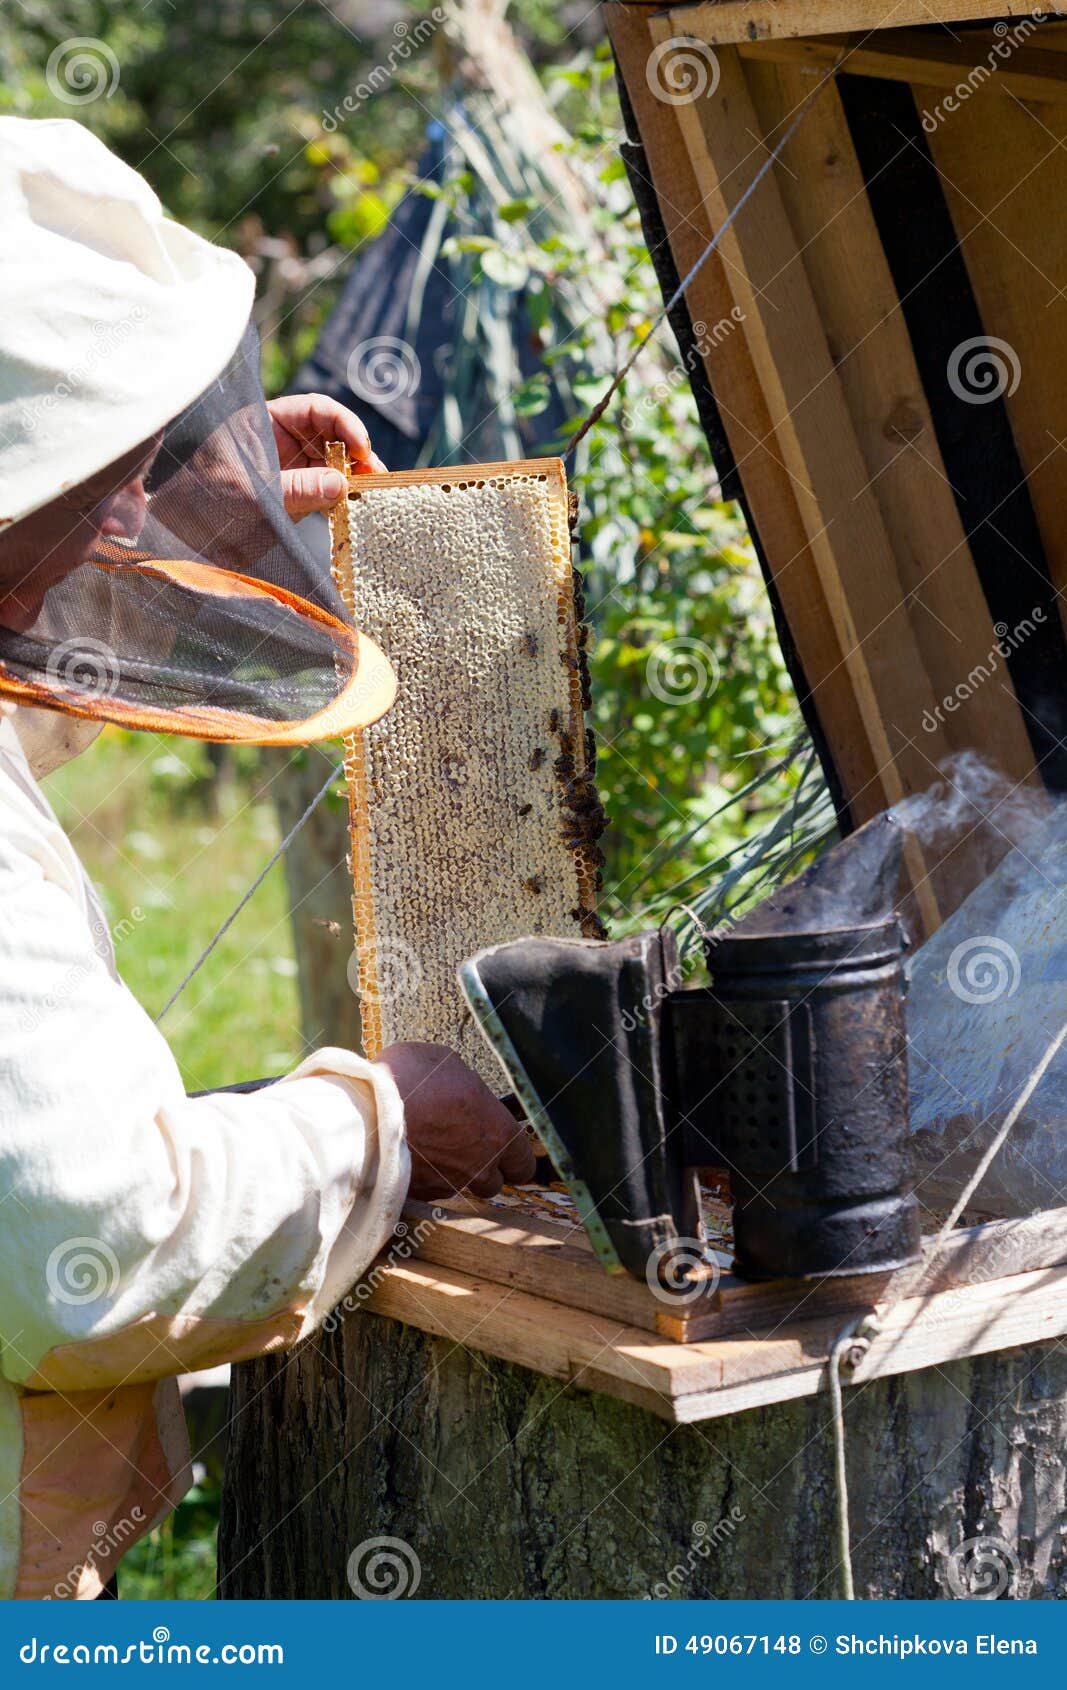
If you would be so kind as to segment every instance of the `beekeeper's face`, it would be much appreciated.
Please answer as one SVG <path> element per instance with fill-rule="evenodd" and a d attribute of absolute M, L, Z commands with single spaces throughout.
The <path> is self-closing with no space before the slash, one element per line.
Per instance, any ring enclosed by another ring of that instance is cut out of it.
<path fill-rule="evenodd" d="M 64 578 L 90 555 L 101 538 L 136 540 L 144 522 L 147 506 L 145 483 L 163 436 L 156 435 L 83 483 L 63 493 L 0 536 L 0 625 L 21 633 L 30 630 L 39 614 L 48 589 Z"/>

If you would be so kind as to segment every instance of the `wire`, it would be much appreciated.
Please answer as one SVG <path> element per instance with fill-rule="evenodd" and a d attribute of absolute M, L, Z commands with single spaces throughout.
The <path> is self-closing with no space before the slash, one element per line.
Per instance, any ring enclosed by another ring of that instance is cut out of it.
<path fill-rule="evenodd" d="M 839 1558 L 845 1600 L 855 1600 L 850 1533 L 845 1428 L 842 1396 L 842 1371 L 854 1372 L 882 1327 L 886 1314 L 901 1298 L 916 1291 L 932 1259 L 941 1249 L 982 1182 L 985 1175 L 1067 1035 L 1067 1023 L 1062 1025 L 1034 1067 L 996 1134 L 960 1194 L 914 1274 L 901 1276 L 891 1297 L 878 1309 L 851 1323 L 834 1339 L 828 1359 L 828 1367 L 833 1421 Z"/>
<path fill-rule="evenodd" d="M 738 200 L 656 317 L 629 357 L 613 378 L 607 389 L 569 439 L 561 454 L 564 459 L 569 457 L 589 431 L 600 419 L 642 352 L 657 332 L 717 247 L 720 241 L 763 180 L 812 108 L 817 97 L 832 80 L 848 49 L 843 48 L 823 79 L 804 98 L 786 129 Z"/>
<path fill-rule="evenodd" d="M 337 762 L 321 788 L 221 925 L 155 1018 L 157 1026 L 163 1019 L 252 897 L 271 869 L 286 850 L 332 786 L 343 773 L 343 762 Z"/>

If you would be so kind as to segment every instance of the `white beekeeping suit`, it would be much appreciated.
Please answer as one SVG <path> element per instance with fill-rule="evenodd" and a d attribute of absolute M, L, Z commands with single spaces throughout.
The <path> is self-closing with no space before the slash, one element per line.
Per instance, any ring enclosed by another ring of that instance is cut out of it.
<path fill-rule="evenodd" d="M 0 714 L 0 1596 L 95 1596 L 123 1550 L 166 1515 L 191 1481 L 175 1375 L 292 1345 L 342 1297 L 392 1232 L 407 1190 L 410 1169 L 400 1097 L 388 1071 L 344 1050 L 319 1050 L 275 1086 L 256 1094 L 188 1099 L 168 1045 L 119 979 L 103 912 L 73 849 L 39 789 L 7 703 Z M 241 338 L 251 306 L 252 278 L 241 261 L 167 220 L 148 187 L 76 124 L 0 119 L 0 201 L 7 233 L 0 261 L 0 529 L 93 475 L 158 430 L 220 374 Z M 93 728 L 32 713 L 21 724 L 35 768 L 46 769 L 80 746 Z M 122 342 L 115 365 L 91 355 L 109 321 L 136 309 L 136 343 Z"/>

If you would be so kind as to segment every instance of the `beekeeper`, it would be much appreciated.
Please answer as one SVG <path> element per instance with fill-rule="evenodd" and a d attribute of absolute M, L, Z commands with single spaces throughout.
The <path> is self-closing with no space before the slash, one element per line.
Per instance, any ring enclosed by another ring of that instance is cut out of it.
<path fill-rule="evenodd" d="M 455 1055 L 430 1045 L 393 1046 L 372 1063 L 345 1049 L 320 1049 L 263 1092 L 188 1098 L 168 1045 L 119 978 L 102 907 L 34 777 L 91 740 L 102 720 L 297 745 L 324 725 L 351 727 L 379 715 L 394 691 L 386 660 L 347 626 L 291 520 L 335 496 L 322 460 L 324 438 L 341 437 L 362 470 L 380 469 L 359 419 L 320 396 L 280 399 L 265 411 L 247 335 L 254 279 L 242 260 L 167 219 L 147 184 L 78 124 L 2 118 L 0 137 L 0 699 L 0 1593 L 22 1597 L 99 1594 L 121 1553 L 165 1516 L 192 1482 L 175 1375 L 287 1347 L 309 1334 L 388 1240 L 408 1191 L 427 1198 L 466 1186 L 482 1194 L 532 1174 L 531 1153 L 507 1112 Z"/>

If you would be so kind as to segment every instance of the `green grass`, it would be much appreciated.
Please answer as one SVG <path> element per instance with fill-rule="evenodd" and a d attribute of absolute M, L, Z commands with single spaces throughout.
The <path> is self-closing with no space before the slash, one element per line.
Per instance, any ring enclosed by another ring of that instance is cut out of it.
<path fill-rule="evenodd" d="M 216 780 L 205 747 L 195 742 L 107 729 L 96 744 L 45 782 L 49 797 L 104 900 L 121 974 L 135 996 L 154 1017 L 276 847 L 278 834 L 268 783 L 283 765 L 254 753 L 227 751 L 231 766 L 222 780 Z M 162 1024 L 190 1091 L 283 1071 L 301 1057 L 295 973 L 283 865 L 278 863 Z"/>
<path fill-rule="evenodd" d="M 121 1600 L 161 1599 L 214 1600 L 215 1588 L 219 1493 L 217 1486 L 206 1481 L 191 1490 L 175 1512 L 162 1525 L 133 1548 L 121 1562 L 118 1575 Z"/>
<path fill-rule="evenodd" d="M 268 782 L 284 768 L 284 758 L 230 750 L 220 780 L 204 745 L 108 728 L 90 750 L 45 781 L 47 793 L 103 899 L 123 979 L 150 1014 L 156 1014 L 271 854 L 279 838 Z M 190 1091 L 286 1070 L 301 1054 L 294 960 L 283 866 L 278 863 L 162 1024 Z M 219 1491 L 207 1480 L 192 1491 L 174 1514 L 123 1558 L 119 1573 L 121 1599 L 211 1599 L 214 1594 Z"/>

